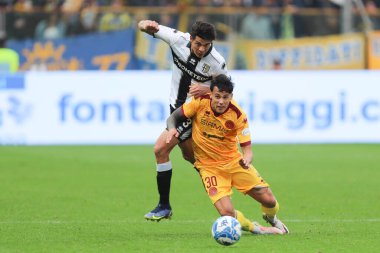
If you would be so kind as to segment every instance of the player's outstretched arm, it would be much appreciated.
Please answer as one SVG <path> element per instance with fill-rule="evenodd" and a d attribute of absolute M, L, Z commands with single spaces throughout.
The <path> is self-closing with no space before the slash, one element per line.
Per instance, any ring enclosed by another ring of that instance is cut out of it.
<path fill-rule="evenodd" d="M 138 28 L 142 31 L 151 35 L 159 31 L 159 25 L 156 21 L 148 20 L 141 20 L 138 24 Z"/>

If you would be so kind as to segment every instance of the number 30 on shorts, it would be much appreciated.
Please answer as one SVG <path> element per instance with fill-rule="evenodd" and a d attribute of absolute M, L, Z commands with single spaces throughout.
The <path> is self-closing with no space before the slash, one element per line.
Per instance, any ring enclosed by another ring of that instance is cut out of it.
<path fill-rule="evenodd" d="M 214 176 L 210 176 L 212 177 L 205 177 L 204 180 L 205 185 L 206 189 L 210 188 L 211 186 L 215 186 L 219 185 L 217 183 L 217 178 Z"/>

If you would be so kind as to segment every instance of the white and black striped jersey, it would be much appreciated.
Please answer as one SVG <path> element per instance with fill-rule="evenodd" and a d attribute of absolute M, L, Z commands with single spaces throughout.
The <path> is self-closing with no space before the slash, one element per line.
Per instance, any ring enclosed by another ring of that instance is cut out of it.
<path fill-rule="evenodd" d="M 171 107 L 176 108 L 180 107 L 186 100 L 190 85 L 192 81 L 210 86 L 212 77 L 222 74 L 228 75 L 225 60 L 216 50 L 212 45 L 203 58 L 199 59 L 198 57 L 191 53 L 190 45 L 190 34 L 181 32 L 177 30 L 164 26 L 160 25 L 158 32 L 154 34 L 154 37 L 158 38 L 166 42 L 171 48 L 173 59 L 173 65 L 170 96 L 170 103 Z"/>

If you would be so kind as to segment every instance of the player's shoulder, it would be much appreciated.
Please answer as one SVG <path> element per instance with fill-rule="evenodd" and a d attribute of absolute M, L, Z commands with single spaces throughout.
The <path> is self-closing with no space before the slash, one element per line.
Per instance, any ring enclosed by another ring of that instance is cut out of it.
<path fill-rule="evenodd" d="M 204 107 L 208 107 L 210 104 L 210 102 L 211 98 L 209 94 L 206 94 L 196 98 L 192 96 L 189 102 L 190 103 L 194 106 Z M 186 102 L 190 99 L 188 98 Z"/>
<path fill-rule="evenodd" d="M 213 47 L 208 56 L 209 56 L 210 60 L 216 61 L 215 62 L 219 65 L 220 65 L 226 62 L 225 61 L 225 60 L 223 56 L 218 52 L 214 46 Z"/>
<path fill-rule="evenodd" d="M 201 96 L 200 96 L 196 98 L 192 97 L 187 99 L 186 101 L 190 100 L 189 101 L 189 102 L 193 101 L 199 103 L 207 103 L 205 104 L 209 103 L 209 102 L 211 99 L 210 94 L 206 94 Z"/>
<path fill-rule="evenodd" d="M 234 114 L 235 114 L 237 119 L 241 118 L 242 117 L 246 117 L 245 114 L 245 112 L 243 110 L 234 99 L 232 100 L 231 101 L 229 107 L 230 111 Z"/>
<path fill-rule="evenodd" d="M 190 43 L 190 34 L 177 31 L 175 35 L 174 33 L 172 36 L 172 40 L 173 42 L 171 46 L 173 48 L 187 48 L 189 43 Z"/>
<path fill-rule="evenodd" d="M 161 25 L 160 24 L 160 29 L 155 35 L 155 37 L 170 39 L 171 43 L 172 44 L 176 43 L 183 44 L 187 44 L 190 40 L 190 35 L 189 33 L 185 33 L 176 29 L 169 27 Z"/>
<path fill-rule="evenodd" d="M 206 101 L 210 101 L 211 97 L 210 99 L 210 94 L 206 94 L 196 98 L 192 96 L 193 97 L 188 97 L 186 100 L 185 104 L 188 104 L 193 103 L 191 104 L 198 103 L 204 103 Z"/>
<path fill-rule="evenodd" d="M 211 100 L 210 94 L 206 94 L 201 96 L 198 98 L 200 101 L 207 101 Z"/>
<path fill-rule="evenodd" d="M 210 52 L 205 58 L 204 56 L 204 63 L 205 63 L 211 66 L 214 70 L 225 70 L 226 64 L 226 62 L 223 56 L 213 47 Z M 218 72 L 220 71 L 216 71 Z"/>
<path fill-rule="evenodd" d="M 173 28 L 170 29 L 172 29 L 171 36 L 174 37 L 181 39 L 182 42 L 187 44 L 190 40 L 190 35 L 189 33 L 185 33 Z"/>
<path fill-rule="evenodd" d="M 173 29 L 173 36 L 176 37 L 181 38 L 185 43 L 186 41 L 186 45 L 189 41 L 190 42 L 191 35 L 188 33 L 183 32 L 175 29 Z"/>

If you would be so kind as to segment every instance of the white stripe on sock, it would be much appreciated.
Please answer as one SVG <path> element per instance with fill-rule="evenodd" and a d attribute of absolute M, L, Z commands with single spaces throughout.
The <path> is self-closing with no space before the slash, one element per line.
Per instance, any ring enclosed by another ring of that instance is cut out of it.
<path fill-rule="evenodd" d="M 158 164 L 156 164 L 156 168 L 157 172 L 159 172 L 168 171 L 172 169 L 172 165 L 171 161 L 167 161 L 169 162 Z"/>

